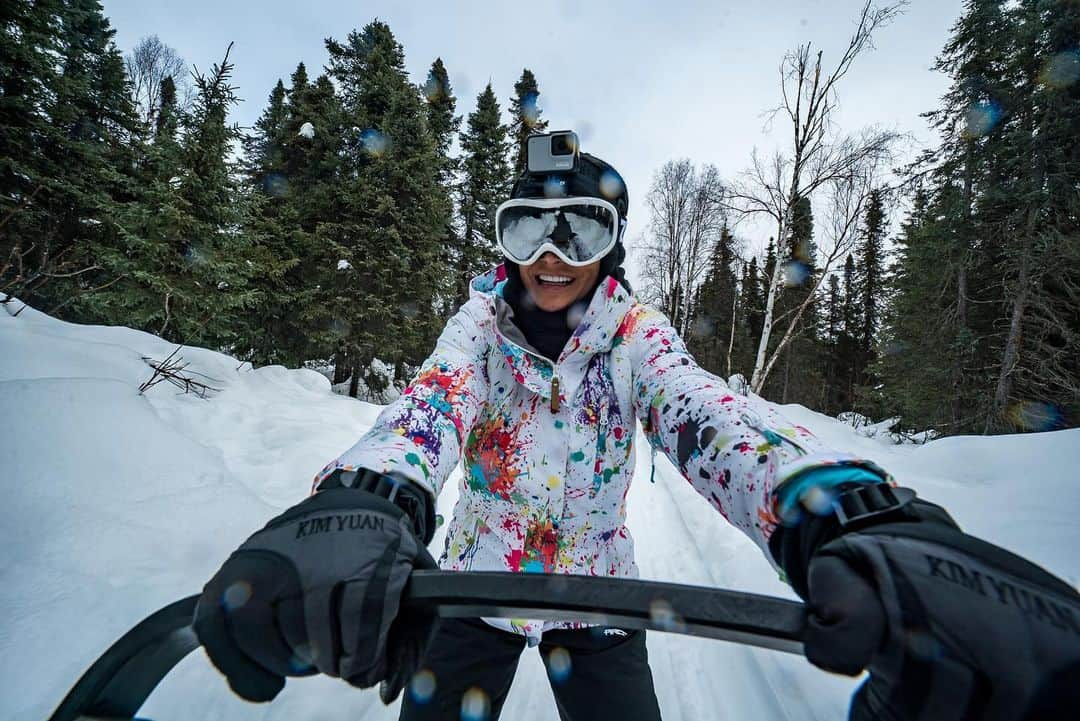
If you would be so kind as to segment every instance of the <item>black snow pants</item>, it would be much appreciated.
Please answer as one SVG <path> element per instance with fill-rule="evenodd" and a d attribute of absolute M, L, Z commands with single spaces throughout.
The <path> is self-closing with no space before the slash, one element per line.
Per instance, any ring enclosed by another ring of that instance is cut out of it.
<path fill-rule="evenodd" d="M 539 648 L 562 721 L 660 721 L 660 714 L 647 657 L 645 632 L 600 627 L 580 630 L 556 630 L 545 632 Z M 399 721 L 497 721 L 516 672 L 519 656 L 527 644 L 524 636 L 494 628 L 479 619 L 442 619 L 421 666 L 424 670 L 404 692 Z"/>

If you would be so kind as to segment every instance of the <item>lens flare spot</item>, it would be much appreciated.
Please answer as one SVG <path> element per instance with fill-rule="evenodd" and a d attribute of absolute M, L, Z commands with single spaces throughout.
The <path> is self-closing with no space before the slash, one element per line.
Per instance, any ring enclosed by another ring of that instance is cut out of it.
<path fill-rule="evenodd" d="M 904 633 L 904 643 L 910 654 L 916 658 L 926 661 L 936 661 L 942 657 L 942 647 L 939 641 L 930 633 L 923 629 L 907 629 Z"/>
<path fill-rule="evenodd" d="M 329 329 L 334 335 L 343 337 L 348 335 L 351 331 L 351 323 L 345 320 L 338 318 L 334 318 L 329 325 Z"/>
<path fill-rule="evenodd" d="M 566 313 L 566 326 L 572 330 L 578 327 L 585 315 L 588 306 L 583 302 L 575 302 Z"/>
<path fill-rule="evenodd" d="M 426 669 L 418 672 L 414 675 L 410 682 L 408 691 L 412 700 L 416 703 L 421 705 L 429 703 L 434 695 L 437 686 L 435 674 L 431 671 Z"/>
<path fill-rule="evenodd" d="M 782 270 L 783 274 L 783 280 L 785 287 L 797 287 L 802 286 L 806 283 L 810 276 L 810 269 L 807 264 L 796 260 L 784 262 Z"/>
<path fill-rule="evenodd" d="M 618 199 L 625 191 L 625 183 L 619 174 L 609 168 L 602 173 L 599 182 L 599 189 L 604 198 L 610 201 Z"/>
<path fill-rule="evenodd" d="M 189 245 L 184 249 L 183 254 L 184 260 L 191 265 L 200 265 L 206 262 L 206 257 L 204 252 L 199 248 L 193 245 Z"/>
<path fill-rule="evenodd" d="M 1055 89 L 1062 89 L 1071 85 L 1080 79 L 1080 48 L 1056 54 L 1048 61 L 1040 74 L 1040 80 L 1048 86 Z"/>
<path fill-rule="evenodd" d="M 1063 427 L 1064 416 L 1061 409 L 1050 403 L 1034 401 L 1022 401 L 1011 406 L 1008 413 L 1009 417 L 1016 426 L 1025 430 L 1039 432 L 1059 429 Z"/>
<path fill-rule="evenodd" d="M 572 664 L 570 654 L 565 648 L 557 647 L 549 655 L 547 659 L 548 674 L 553 683 L 560 684 L 564 683 L 570 676 L 572 668 Z"/>
<path fill-rule="evenodd" d="M 981 137 L 992 131 L 1001 118 L 1001 109 L 999 105 L 991 101 L 980 101 L 970 106 L 965 115 L 965 134 L 970 137 Z"/>
<path fill-rule="evenodd" d="M 226 588 L 222 596 L 222 602 L 226 610 L 234 610 L 243 607 L 250 599 L 252 595 L 252 587 L 247 581 L 237 581 Z"/>
<path fill-rule="evenodd" d="M 481 688 L 473 687 L 466 691 L 462 698 L 461 712 L 460 717 L 461 721 L 487 721 L 490 715 L 490 701 L 487 695 Z"/>
<path fill-rule="evenodd" d="M 314 657 L 311 648 L 308 644 L 301 644 L 293 649 L 293 654 L 290 658 L 289 663 L 291 669 L 298 674 L 304 673 L 312 670 Z"/>
<path fill-rule="evenodd" d="M 279 173 L 268 173 L 263 180 L 263 190 L 270 196 L 279 198 L 287 196 L 289 192 L 289 183 L 287 178 L 283 175 Z"/>
<path fill-rule="evenodd" d="M 565 180 L 557 176 L 549 176 L 545 181 L 543 187 L 543 191 L 546 198 L 560 198 L 567 197 L 567 190 Z"/>
<path fill-rule="evenodd" d="M 714 318 L 705 314 L 700 314 L 695 319 L 691 332 L 694 337 L 701 338 L 712 338 L 716 333 L 716 322 Z"/>
<path fill-rule="evenodd" d="M 669 602 L 664 599 L 655 599 L 650 604 L 650 618 L 658 630 L 678 633 L 685 629 L 685 623 L 681 617 L 673 608 Z"/>
<path fill-rule="evenodd" d="M 812 486 L 805 491 L 800 499 L 804 507 L 812 513 L 819 516 L 823 516 L 831 513 L 833 509 L 833 502 L 835 498 L 835 494 L 830 491 L 819 486 Z"/>
<path fill-rule="evenodd" d="M 426 99 L 430 102 L 437 102 L 446 98 L 449 94 L 445 85 L 433 73 L 429 73 L 423 89 Z"/>
<path fill-rule="evenodd" d="M 538 122 L 541 111 L 538 105 L 538 92 L 528 92 L 521 100 L 521 111 L 522 119 L 526 126 L 530 128 L 534 127 Z"/>
<path fill-rule="evenodd" d="M 374 128 L 369 128 L 362 131 L 360 137 L 360 144 L 365 153 L 374 157 L 380 157 L 388 151 L 390 147 L 390 140 L 385 134 Z"/>

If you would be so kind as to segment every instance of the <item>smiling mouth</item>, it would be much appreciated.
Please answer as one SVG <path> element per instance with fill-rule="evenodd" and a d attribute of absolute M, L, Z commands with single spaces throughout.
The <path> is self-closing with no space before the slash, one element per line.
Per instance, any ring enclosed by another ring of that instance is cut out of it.
<path fill-rule="evenodd" d="M 575 278 L 552 274 L 537 274 L 537 281 L 540 286 L 547 287 L 565 287 L 571 284 Z"/>

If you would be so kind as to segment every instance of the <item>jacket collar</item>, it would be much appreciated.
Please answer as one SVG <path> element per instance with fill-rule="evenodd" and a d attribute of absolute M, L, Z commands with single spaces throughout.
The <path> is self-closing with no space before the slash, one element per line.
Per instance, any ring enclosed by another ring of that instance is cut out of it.
<path fill-rule="evenodd" d="M 473 279 L 470 288 L 470 296 L 485 296 L 493 304 L 495 331 L 500 352 L 505 357 L 516 380 L 550 401 L 551 381 L 557 372 L 560 379 L 560 397 L 570 396 L 581 381 L 592 356 L 609 350 L 621 340 L 620 333 L 623 319 L 636 302 L 634 296 L 614 278 L 607 276 L 600 284 L 582 318 L 555 365 L 531 348 L 512 320 L 513 312 L 501 295 L 506 282 L 505 267 L 501 265 Z"/>

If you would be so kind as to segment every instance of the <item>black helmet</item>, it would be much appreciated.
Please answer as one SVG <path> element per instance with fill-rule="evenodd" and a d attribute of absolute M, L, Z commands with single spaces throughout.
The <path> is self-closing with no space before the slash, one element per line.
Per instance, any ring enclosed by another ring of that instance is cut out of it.
<path fill-rule="evenodd" d="M 628 193 L 622 177 L 610 164 L 588 153 L 579 153 L 573 168 L 569 170 L 544 173 L 523 172 L 515 182 L 511 191 L 511 199 L 529 198 L 589 197 L 600 198 L 609 202 L 614 206 L 624 227 L 628 209 Z"/>

